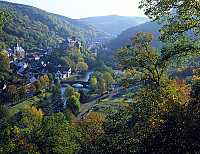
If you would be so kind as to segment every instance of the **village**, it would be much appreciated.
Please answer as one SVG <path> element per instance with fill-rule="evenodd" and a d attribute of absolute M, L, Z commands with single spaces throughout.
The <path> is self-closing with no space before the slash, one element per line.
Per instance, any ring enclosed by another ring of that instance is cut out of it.
<path fill-rule="evenodd" d="M 17 44 L 12 48 L 5 49 L 0 52 L 7 55 L 9 59 L 9 68 L 8 72 L 9 76 L 13 76 L 13 78 L 8 80 L 5 82 L 1 82 L 0 89 L 1 102 L 6 102 L 13 105 L 25 99 L 33 97 L 35 95 L 43 89 L 46 89 L 49 85 L 55 81 L 63 81 L 68 80 L 71 76 L 76 76 L 80 73 L 78 70 L 74 70 L 68 65 L 62 65 L 58 63 L 53 63 L 50 59 L 49 61 L 49 56 L 52 56 L 52 49 L 48 50 L 40 49 L 33 49 L 27 52 L 21 47 L 19 43 L 15 43 Z M 66 47 L 74 52 L 81 49 L 81 42 L 75 37 L 71 37 L 66 39 L 65 44 Z M 20 91 L 22 92 L 17 100 L 15 95 L 19 95 Z"/>

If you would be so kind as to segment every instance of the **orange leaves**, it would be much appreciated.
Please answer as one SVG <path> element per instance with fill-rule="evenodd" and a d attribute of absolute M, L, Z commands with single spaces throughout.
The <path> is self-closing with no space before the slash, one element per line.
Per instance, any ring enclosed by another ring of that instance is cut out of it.
<path fill-rule="evenodd" d="M 190 97 L 191 89 L 187 84 L 186 86 L 185 80 L 177 79 L 175 83 L 175 86 L 177 90 L 177 93 L 180 103 L 184 104 L 189 102 L 190 101 Z"/>
<path fill-rule="evenodd" d="M 92 112 L 86 117 L 85 121 L 87 122 L 91 122 L 97 125 L 102 125 L 103 124 L 105 120 L 105 116 L 103 114 L 96 112 Z"/>
<path fill-rule="evenodd" d="M 96 112 L 91 112 L 86 118 L 81 121 L 80 121 L 79 125 L 82 130 L 86 140 L 87 141 L 92 142 L 90 141 L 95 141 L 98 137 L 104 133 L 104 131 L 103 126 L 102 126 L 105 121 L 105 116 L 103 114 Z"/>

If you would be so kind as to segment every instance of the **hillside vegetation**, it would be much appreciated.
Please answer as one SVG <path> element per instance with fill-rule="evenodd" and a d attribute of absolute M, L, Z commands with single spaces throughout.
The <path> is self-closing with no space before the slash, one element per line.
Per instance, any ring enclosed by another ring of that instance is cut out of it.
<path fill-rule="evenodd" d="M 153 47 L 160 48 L 161 48 L 162 44 L 160 40 L 159 39 L 159 34 L 160 36 L 159 30 L 161 26 L 159 25 L 155 22 L 146 22 L 148 23 L 141 24 L 130 28 L 124 31 L 114 39 L 113 39 L 106 44 L 106 48 L 101 52 L 102 59 L 105 59 L 105 61 L 108 65 L 109 64 L 109 60 L 107 59 L 114 58 L 118 49 L 126 45 L 130 45 L 133 37 L 134 36 L 138 33 L 141 32 L 145 32 L 152 33 L 154 37 L 152 43 Z"/>
<path fill-rule="evenodd" d="M 109 42 L 108 47 L 113 50 L 115 50 L 122 47 L 127 44 L 130 44 L 131 42 L 132 37 L 139 32 L 148 32 L 153 34 L 154 35 L 153 46 L 155 47 L 159 47 L 161 42 L 160 42 L 158 37 L 159 37 L 160 34 L 159 33 L 160 26 L 157 23 L 153 22 L 149 22 L 136 26 L 132 27 L 124 31 L 119 35 L 118 36 L 118 37 L 114 39 Z"/>
<path fill-rule="evenodd" d="M 91 25 L 95 27 L 97 30 L 108 33 L 109 34 L 115 36 L 119 35 L 121 32 L 131 27 L 144 23 L 148 21 L 148 18 L 144 17 L 125 16 L 111 15 L 110 16 L 106 16 L 92 17 L 80 19 L 80 21 L 84 21 L 83 22 Z"/>
<path fill-rule="evenodd" d="M 4 11 L 8 12 L 10 16 L 10 21 L 9 19 L 3 28 L 3 32 L 0 36 L 0 42 L 5 44 L 11 46 L 18 41 L 25 49 L 30 48 L 37 47 L 44 48 L 51 47 L 55 47 L 59 43 L 61 43 L 65 39 L 70 36 L 75 36 L 79 38 L 84 41 L 88 41 L 91 42 L 96 40 L 100 40 L 109 39 L 109 36 L 101 32 L 99 32 L 92 27 L 79 21 L 62 16 L 54 14 L 38 9 L 34 7 L 18 4 L 11 3 L 0 1 L 0 11 Z"/>

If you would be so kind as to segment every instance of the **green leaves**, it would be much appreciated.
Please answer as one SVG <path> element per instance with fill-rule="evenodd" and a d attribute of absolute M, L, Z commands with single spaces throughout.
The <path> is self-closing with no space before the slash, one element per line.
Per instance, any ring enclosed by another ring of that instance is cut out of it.
<path fill-rule="evenodd" d="M 161 40 L 166 41 L 169 37 L 173 36 L 178 36 L 189 31 L 191 31 L 195 33 L 193 34 L 198 36 L 197 39 L 199 39 L 199 34 L 200 30 L 199 26 L 200 22 L 200 4 L 199 0 L 141 0 L 140 4 L 140 8 L 144 10 L 146 15 L 147 15 L 151 18 L 158 21 L 162 24 L 161 33 Z M 178 39 L 177 37 L 175 38 Z"/>
<path fill-rule="evenodd" d="M 138 75 L 139 73 L 141 77 L 139 80 L 149 80 L 154 83 L 158 85 L 160 84 L 160 81 L 163 74 L 164 67 L 161 67 L 160 60 L 161 57 L 151 45 L 151 43 L 153 38 L 152 34 L 142 32 L 137 34 L 136 35 L 133 39 L 133 43 L 132 46 L 126 47 L 123 48 L 119 50 L 117 57 L 118 58 L 119 64 L 122 68 L 129 71 L 130 72 L 134 72 L 133 77 Z"/>
<path fill-rule="evenodd" d="M 0 33 L 2 30 L 2 28 L 6 21 L 7 21 L 8 17 L 9 17 L 7 13 L 3 11 L 0 11 Z"/>
<path fill-rule="evenodd" d="M 76 92 L 74 88 L 69 85 L 66 89 L 64 94 L 65 94 L 66 99 L 67 97 L 67 102 L 72 111 L 76 114 L 78 111 L 79 113 L 80 107 L 80 93 Z"/>

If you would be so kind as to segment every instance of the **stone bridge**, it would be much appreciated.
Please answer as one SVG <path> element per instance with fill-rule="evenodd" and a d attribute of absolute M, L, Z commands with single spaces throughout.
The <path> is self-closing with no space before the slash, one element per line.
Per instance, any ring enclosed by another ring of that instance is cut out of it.
<path fill-rule="evenodd" d="M 66 86 L 65 85 L 67 86 L 67 84 L 73 86 L 74 84 L 78 84 L 83 85 L 83 88 L 88 88 L 89 84 L 89 82 L 79 81 L 75 81 L 77 80 L 73 81 L 61 81 L 62 86 Z"/>

